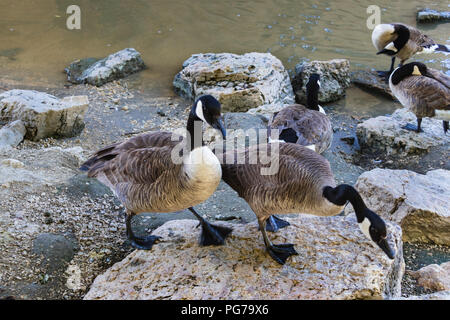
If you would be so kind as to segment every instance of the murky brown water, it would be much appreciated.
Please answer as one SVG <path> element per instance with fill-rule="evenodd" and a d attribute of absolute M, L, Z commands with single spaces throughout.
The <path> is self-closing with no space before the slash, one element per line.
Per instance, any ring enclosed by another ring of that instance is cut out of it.
<path fill-rule="evenodd" d="M 66 26 L 66 8 L 75 1 L 69 0 L 54 0 L 30 1 L 0 0 L 0 70 L 2 78 L 51 87 L 62 86 L 66 79 L 63 69 L 74 60 L 87 57 L 102 57 L 127 47 L 133 47 L 140 51 L 149 68 L 133 78 L 132 85 L 157 95 L 172 95 L 172 79 L 179 70 L 183 61 L 193 53 L 206 52 L 226 52 L 241 53 L 254 51 L 265 52 L 269 51 L 280 59 L 288 69 L 293 70 L 296 64 L 303 59 L 327 60 L 334 58 L 348 58 L 354 68 L 370 66 L 379 69 L 387 69 L 391 60 L 384 56 L 376 56 L 370 39 L 371 31 L 366 28 L 366 8 L 373 3 L 382 8 L 382 22 L 400 21 L 416 26 L 415 15 L 418 8 L 428 7 L 440 10 L 449 10 L 450 2 L 430 0 L 418 1 L 369 0 L 311 1 L 288 0 L 230 1 L 203 0 L 183 1 L 159 0 L 155 1 L 83 0 L 76 1 L 82 12 L 81 30 L 68 30 Z M 346 107 L 357 110 L 362 108 L 370 113 L 384 113 L 389 110 L 384 100 L 354 89 L 344 102 Z M 419 27 L 440 43 L 449 44 L 449 24 L 433 24 Z M 442 70 L 446 56 L 439 54 L 416 57 Z"/>

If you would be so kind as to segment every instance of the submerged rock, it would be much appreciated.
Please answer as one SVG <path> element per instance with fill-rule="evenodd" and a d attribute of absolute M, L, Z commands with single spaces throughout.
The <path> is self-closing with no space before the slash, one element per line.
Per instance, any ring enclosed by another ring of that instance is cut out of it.
<path fill-rule="evenodd" d="M 311 74 L 316 73 L 320 75 L 320 79 L 321 87 L 319 93 L 319 102 L 323 103 L 336 101 L 345 96 L 346 88 L 350 87 L 350 62 L 346 59 L 335 59 L 328 61 L 318 61 L 304 62 L 296 66 L 296 74 L 292 82 L 293 88 L 295 93 L 296 101 L 300 103 L 306 103 L 306 85 Z"/>
<path fill-rule="evenodd" d="M 70 137 L 78 135 L 84 129 L 84 115 L 87 110 L 89 103 L 87 96 L 77 96 L 67 97 L 60 99 L 45 93 L 32 90 L 11 90 L 0 94 L 0 121 L 10 121 L 21 120 L 26 128 L 25 138 L 35 141 L 48 137 Z"/>
<path fill-rule="evenodd" d="M 127 48 L 100 60 L 93 58 L 78 60 L 74 62 L 67 68 L 65 70 L 68 76 L 68 81 L 79 84 L 80 83 L 87 83 L 92 85 L 99 86 L 111 81 L 123 78 L 144 69 L 145 65 L 139 52 L 132 48 Z"/>
<path fill-rule="evenodd" d="M 388 298 L 400 296 L 400 283 L 404 270 L 404 264 L 400 228 L 394 224 L 388 223 L 390 243 L 396 253 L 395 259 L 391 260 L 378 248 L 374 247 L 360 231 L 354 217 L 320 217 L 301 215 L 294 218 L 286 218 L 292 225 L 270 236 L 275 243 L 293 243 L 299 255 L 290 257 L 284 266 L 277 264 L 266 251 L 256 222 L 245 224 L 216 223 L 234 228 L 225 245 L 202 247 L 198 245 L 200 228 L 196 228 L 199 222 L 192 220 L 181 220 L 169 221 L 157 229 L 152 234 L 162 236 L 161 242 L 154 246 L 151 251 L 136 250 L 97 278 L 84 298 L 88 300 L 95 299 L 357 299 Z"/>
<path fill-rule="evenodd" d="M 424 118 L 421 125 L 423 132 L 419 133 L 400 128 L 408 123 L 416 124 L 416 116 L 406 108 L 402 108 L 397 110 L 390 116 L 381 116 L 369 119 L 357 125 L 356 133 L 361 147 L 364 151 L 374 152 L 385 152 L 388 154 L 395 154 L 401 156 L 405 156 L 409 154 L 419 154 L 427 152 L 432 147 L 450 144 L 450 135 L 444 133 L 441 119 Z"/>
<path fill-rule="evenodd" d="M 420 174 L 407 170 L 378 169 L 378 168 L 362 174 L 358 179 L 355 188 L 360 192 L 368 207 L 384 218 L 401 225 L 403 233 L 403 241 L 408 242 L 436 243 L 437 244 L 450 245 L 450 171 L 442 169 L 430 171 L 425 175 Z M 344 212 L 350 214 L 354 211 L 349 205 Z"/>
<path fill-rule="evenodd" d="M 15 147 L 20 144 L 23 140 L 26 133 L 26 129 L 23 122 L 20 120 L 16 120 L 6 125 L 0 129 L 0 148 L 11 147 Z"/>
<path fill-rule="evenodd" d="M 294 96 L 288 74 L 280 60 L 269 53 L 258 53 L 254 52 L 241 55 L 226 53 L 220 53 L 194 54 L 183 63 L 183 68 L 175 77 L 173 83 L 176 92 L 187 99 L 194 100 L 201 95 L 208 94 L 212 95 L 219 100 L 224 111 L 233 112 L 240 112 L 266 104 L 280 103 L 294 103 Z"/>
<path fill-rule="evenodd" d="M 417 271 L 412 271 L 408 272 L 417 280 L 418 285 L 431 290 L 437 291 L 450 290 L 450 262 L 447 262 L 440 265 L 434 264 L 429 265 L 422 268 Z"/>
<path fill-rule="evenodd" d="M 427 8 L 426 9 L 420 10 L 417 13 L 417 22 L 422 23 L 428 22 L 445 21 L 450 21 L 450 12 L 446 11 L 438 11 Z"/>
<path fill-rule="evenodd" d="M 375 71 L 359 70 L 357 71 L 351 72 L 351 82 L 362 88 L 366 89 L 370 92 L 377 93 L 387 96 L 393 99 L 393 100 L 397 100 L 395 96 L 391 92 L 389 85 L 383 78 L 379 77 Z"/>

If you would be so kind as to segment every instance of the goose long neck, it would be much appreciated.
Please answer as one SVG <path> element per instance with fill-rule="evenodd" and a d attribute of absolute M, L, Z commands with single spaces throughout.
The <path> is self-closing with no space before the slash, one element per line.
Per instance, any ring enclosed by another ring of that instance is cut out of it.
<path fill-rule="evenodd" d="M 187 123 L 187 130 L 188 134 L 187 138 L 190 145 L 190 150 L 188 151 L 191 151 L 195 149 L 204 145 L 202 131 L 202 121 L 197 119 L 195 115 L 191 112 L 189 115 Z"/>
<path fill-rule="evenodd" d="M 342 206 L 348 201 L 352 204 L 358 221 L 360 224 L 364 220 L 365 216 L 364 212 L 367 208 L 363 200 L 357 190 L 351 186 L 346 184 L 342 184 L 334 188 L 328 186 L 324 188 L 323 193 L 324 197 L 326 198 L 331 202 L 337 205 Z"/>
<path fill-rule="evenodd" d="M 316 110 L 319 111 L 318 96 L 318 90 L 309 88 L 307 87 L 306 91 L 307 99 L 307 107 L 312 110 Z"/>

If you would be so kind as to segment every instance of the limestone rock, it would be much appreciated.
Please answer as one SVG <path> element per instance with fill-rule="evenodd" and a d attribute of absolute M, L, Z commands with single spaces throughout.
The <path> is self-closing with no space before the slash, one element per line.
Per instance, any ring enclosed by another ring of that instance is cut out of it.
<path fill-rule="evenodd" d="M 280 266 L 267 254 L 256 222 L 245 224 L 216 223 L 234 228 L 224 246 L 199 247 L 198 242 L 200 228 L 196 228 L 199 222 L 192 220 L 175 220 L 167 222 L 152 233 L 163 238 L 149 251 L 135 251 L 101 275 L 97 277 L 84 299 L 296 299 L 374 299 L 395 297 L 400 296 L 400 283 L 404 270 L 404 264 L 400 228 L 388 222 L 389 240 L 396 253 L 395 259 L 391 260 L 378 248 L 372 245 L 360 231 L 354 217 L 321 217 L 301 215 L 294 218 L 286 218 L 292 225 L 270 236 L 274 243 L 293 243 L 299 255 L 290 257 L 284 266 Z"/>
<path fill-rule="evenodd" d="M 11 147 L 15 147 L 20 144 L 23 140 L 26 133 L 26 129 L 23 122 L 20 120 L 16 120 L 6 125 L 0 129 L 0 148 Z"/>
<path fill-rule="evenodd" d="M 362 88 L 366 89 L 371 92 L 379 93 L 385 96 L 389 97 L 394 100 L 397 100 L 395 96 L 392 93 L 390 89 L 389 84 L 385 82 L 383 78 L 379 77 L 377 73 L 373 71 L 361 70 L 351 72 L 351 82 Z"/>
<path fill-rule="evenodd" d="M 445 21 L 450 21 L 450 12 L 432 10 L 432 9 L 427 8 L 425 9 L 419 10 L 417 13 L 417 22 L 422 23 L 428 22 Z"/>
<path fill-rule="evenodd" d="M 183 63 L 183 68 L 175 77 L 173 83 L 176 92 L 187 99 L 194 100 L 201 95 L 210 94 L 219 100 L 222 105 L 224 111 L 233 112 L 240 112 L 266 104 L 279 103 L 294 103 L 294 96 L 288 74 L 280 60 L 269 53 L 258 53 L 254 52 L 241 55 L 226 53 L 218 53 L 194 54 Z"/>
<path fill-rule="evenodd" d="M 69 67 L 65 69 L 68 76 L 68 81 L 75 83 L 87 83 L 93 85 L 100 86 L 108 82 L 125 77 L 144 69 L 145 65 L 139 52 L 132 48 L 127 48 L 100 60 L 92 58 L 74 61 Z"/>
<path fill-rule="evenodd" d="M 423 132 L 419 133 L 400 128 L 408 123 L 416 124 L 416 116 L 406 108 L 402 108 L 397 110 L 390 116 L 381 116 L 369 119 L 359 124 L 358 124 L 356 133 L 363 151 L 367 151 L 376 153 L 379 152 L 401 156 L 405 156 L 411 154 L 421 154 L 427 152 L 433 147 L 445 145 L 450 145 L 450 134 L 445 135 L 443 129 L 441 120 L 429 118 L 423 118 L 422 127 Z"/>
<path fill-rule="evenodd" d="M 319 102 L 323 103 L 328 102 L 336 101 L 345 96 L 345 90 L 349 87 L 351 82 L 350 77 L 350 64 L 348 60 L 344 59 L 335 59 L 328 61 L 318 61 L 304 62 L 296 66 L 296 74 L 292 82 L 296 98 L 299 103 L 306 103 L 306 85 L 312 73 L 318 73 L 320 77 L 321 88 L 319 92 Z"/>
<path fill-rule="evenodd" d="M 432 243 L 450 245 L 450 171 L 442 169 L 430 171 L 425 175 L 406 170 L 394 170 L 377 168 L 362 174 L 358 179 L 355 187 L 361 194 L 368 207 L 384 218 L 401 225 L 403 233 L 403 241 L 412 242 Z M 347 206 L 345 212 L 350 215 L 353 211 L 352 206 Z"/>
<path fill-rule="evenodd" d="M 60 137 L 69 137 L 78 135 L 84 129 L 84 116 L 89 104 L 87 96 L 76 96 L 59 99 L 54 96 L 45 93 L 32 90 L 11 90 L 0 94 L 0 121 L 10 121 L 21 120 L 26 128 L 26 133 L 25 138 L 36 141 L 44 138 L 53 136 Z"/>
<path fill-rule="evenodd" d="M 447 262 L 440 265 L 432 264 L 422 268 L 417 271 L 412 271 L 408 272 L 417 280 L 418 285 L 431 290 L 437 291 L 450 290 L 450 262 Z"/>

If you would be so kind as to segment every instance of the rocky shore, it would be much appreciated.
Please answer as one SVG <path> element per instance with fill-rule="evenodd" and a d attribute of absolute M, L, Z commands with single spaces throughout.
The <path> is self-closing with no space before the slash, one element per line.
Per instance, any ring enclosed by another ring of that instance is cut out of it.
<path fill-rule="evenodd" d="M 85 83 L 51 89 L 19 86 L 0 82 L 0 134 L 0 244 L 1 256 L 0 298 L 31 299 L 178 299 L 183 298 L 230 299 L 257 299 L 263 297 L 277 299 L 398 299 L 402 298 L 421 299 L 446 298 L 446 281 L 441 274 L 450 258 L 448 226 L 448 197 L 450 186 L 446 183 L 450 169 L 449 138 L 424 119 L 424 134 L 418 136 L 397 128 L 411 117 L 400 108 L 385 118 L 364 119 L 340 113 L 328 105 L 324 106 L 332 121 L 334 136 L 332 147 L 324 155 L 330 162 L 338 183 L 355 184 L 371 207 L 389 221 L 390 241 L 396 251 L 395 260 L 389 260 L 367 242 L 357 226 L 350 211 L 341 216 L 326 218 L 290 214 L 291 226 L 273 236 L 278 242 L 293 241 L 301 254 L 281 269 L 266 254 L 250 207 L 222 182 L 213 196 L 196 208 L 208 219 L 229 225 L 235 230 L 224 247 L 198 247 L 198 228 L 189 211 L 166 214 L 142 214 L 132 221 L 139 234 L 159 234 L 164 240 L 148 252 L 133 250 L 126 240 L 123 208 L 107 188 L 79 172 L 78 167 L 91 153 L 105 145 L 151 130 L 173 130 L 183 127 L 193 99 L 204 93 L 216 95 L 225 108 L 224 122 L 228 129 L 251 128 L 263 129 L 272 113 L 301 98 L 303 78 L 309 72 L 324 72 L 323 101 L 342 99 L 353 82 L 347 60 L 319 61 L 300 66 L 291 80 L 281 62 L 271 54 L 251 53 L 243 54 L 197 54 L 187 59 L 174 79 L 174 95 L 156 98 L 128 86 L 129 79 L 138 75 L 127 72 L 100 85 Z M 427 272 L 412 256 L 414 251 L 436 256 Z M 218 278 L 217 267 L 224 277 Z"/>

